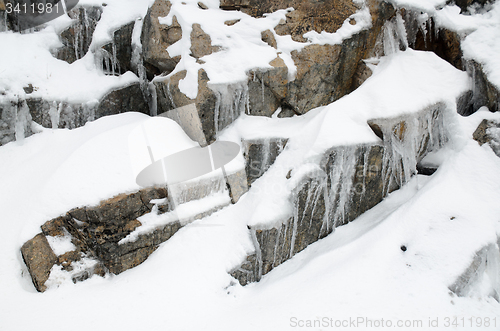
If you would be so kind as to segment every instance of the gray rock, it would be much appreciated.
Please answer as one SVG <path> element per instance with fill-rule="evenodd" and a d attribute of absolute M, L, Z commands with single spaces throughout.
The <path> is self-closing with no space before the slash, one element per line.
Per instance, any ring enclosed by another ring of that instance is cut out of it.
<path fill-rule="evenodd" d="M 71 63 L 83 57 L 88 52 L 96 26 L 101 17 L 102 12 L 102 8 L 94 6 L 95 7 L 82 6 L 71 10 L 68 14 L 75 22 L 68 28 L 61 33 L 60 37 L 63 47 L 58 49 L 55 55 L 58 59 Z"/>
<path fill-rule="evenodd" d="M 95 118 L 128 112 L 140 112 L 149 115 L 150 113 L 148 102 L 141 89 L 140 83 L 135 83 L 126 87 L 120 88 L 110 92 L 100 101 L 95 113 Z"/>
<path fill-rule="evenodd" d="M 243 141 L 243 154 L 245 158 L 247 181 L 249 188 L 254 181 L 261 177 L 266 172 L 286 146 L 288 139 L 280 138 L 270 138 L 268 139 Z"/>
<path fill-rule="evenodd" d="M 160 24 L 158 18 L 167 16 L 170 12 L 171 4 L 168 0 L 156 0 L 150 8 L 144 19 L 143 28 L 141 36 L 141 41 L 143 49 L 143 58 L 148 77 L 150 79 L 157 75 L 164 73 L 168 74 L 172 71 L 180 60 L 180 57 L 171 58 L 166 49 L 170 46 L 182 38 L 182 30 L 175 16 L 173 20 L 172 25 L 168 26 Z"/>
<path fill-rule="evenodd" d="M 104 45 L 101 51 L 105 51 L 108 56 L 103 58 L 103 61 L 110 60 L 111 64 L 103 64 L 103 68 L 110 67 L 113 69 L 107 73 L 122 74 L 128 71 L 133 71 L 132 58 L 133 51 L 132 46 L 132 35 L 135 23 L 134 21 L 121 27 L 113 33 L 113 38 L 111 43 Z"/>

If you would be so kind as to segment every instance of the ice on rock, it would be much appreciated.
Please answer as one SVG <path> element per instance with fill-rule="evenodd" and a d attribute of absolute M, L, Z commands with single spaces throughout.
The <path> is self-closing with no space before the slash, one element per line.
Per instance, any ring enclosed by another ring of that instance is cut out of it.
<path fill-rule="evenodd" d="M 228 84 L 210 84 L 209 86 L 216 96 L 216 103 L 214 113 L 214 120 L 216 133 L 220 132 L 227 126 L 236 120 L 240 115 L 245 113 L 245 111 L 248 107 L 249 98 L 248 91 L 248 86 L 246 82 L 240 82 L 242 83 Z"/>

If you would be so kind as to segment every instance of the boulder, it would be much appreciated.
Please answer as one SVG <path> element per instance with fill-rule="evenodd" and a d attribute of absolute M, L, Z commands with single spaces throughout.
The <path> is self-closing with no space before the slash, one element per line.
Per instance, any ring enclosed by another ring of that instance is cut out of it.
<path fill-rule="evenodd" d="M 171 4 L 168 0 L 156 0 L 149 9 L 144 19 L 143 27 L 141 36 L 141 40 L 143 51 L 143 60 L 149 80 L 155 76 L 164 73 L 168 74 L 173 71 L 175 67 L 180 60 L 180 56 L 172 58 L 166 50 L 169 46 L 181 39 L 182 35 L 182 30 L 175 16 L 170 26 L 160 24 L 158 18 L 167 16 L 170 12 Z"/>
<path fill-rule="evenodd" d="M 140 83 L 134 83 L 130 85 L 122 88 L 120 88 L 112 91 L 102 98 L 95 111 L 95 118 L 128 112 L 140 112 L 149 115 L 150 113 L 148 102 L 141 89 Z"/>
<path fill-rule="evenodd" d="M 31 276 L 33 283 L 37 291 L 44 292 L 47 288 L 44 283 L 49 279 L 51 269 L 58 261 L 57 257 L 52 250 L 45 236 L 41 232 L 23 245 L 21 249 L 22 256 Z"/>

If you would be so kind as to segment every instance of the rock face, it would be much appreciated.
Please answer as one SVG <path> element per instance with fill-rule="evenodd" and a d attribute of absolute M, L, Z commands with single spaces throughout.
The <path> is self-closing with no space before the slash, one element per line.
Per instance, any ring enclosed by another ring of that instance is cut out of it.
<path fill-rule="evenodd" d="M 105 96 L 100 102 L 95 112 L 95 118 L 132 111 L 139 112 L 149 115 L 150 111 L 147 100 L 145 98 L 141 89 L 140 83 L 135 83 L 127 87 L 122 88 L 118 90 L 112 91 Z"/>
<path fill-rule="evenodd" d="M 159 17 L 166 17 L 170 11 L 171 3 L 167 0 L 157 0 L 148 11 L 144 19 L 141 41 L 143 49 L 143 58 L 149 80 L 156 75 L 163 73 L 171 73 L 180 60 L 180 57 L 171 58 L 166 50 L 171 45 L 181 39 L 182 35 L 182 30 L 176 18 L 173 19 L 172 25 L 168 26 L 160 24 L 158 20 Z"/>
<path fill-rule="evenodd" d="M 132 22 L 125 25 L 113 33 L 113 37 L 112 42 L 103 46 L 101 50 L 99 50 L 103 63 L 103 67 L 108 74 L 122 74 L 128 71 L 133 71 L 132 58 L 133 53 L 132 42 L 132 35 L 135 23 L 136 22 Z"/>
<path fill-rule="evenodd" d="M 280 9 L 285 9 L 293 7 L 295 10 L 287 14 L 287 18 L 285 23 L 279 25 L 276 29 L 277 33 L 281 35 L 291 35 L 293 40 L 301 42 L 307 41 L 301 36 L 308 31 L 315 31 L 319 32 L 323 31 L 330 32 L 334 32 L 340 28 L 344 21 L 358 9 L 354 3 L 349 0 L 335 1 L 303 1 L 295 0 L 291 1 L 277 0 L 266 1 L 250 0 L 243 1 L 225 0 L 221 2 L 221 8 L 239 8 L 244 12 L 254 17 L 261 17 L 266 13 L 270 13 Z"/>
<path fill-rule="evenodd" d="M 180 183 L 167 187 L 153 187 L 144 189 L 134 193 L 122 194 L 103 201 L 99 205 L 75 208 L 63 215 L 47 222 L 41 226 L 42 233 L 29 241 L 22 247 L 22 253 L 37 290 L 43 293 L 51 283 L 50 276 L 52 268 L 57 264 L 58 272 L 62 272 L 75 283 L 97 275 L 103 276 L 107 273 L 119 274 L 142 263 L 157 249 L 159 245 L 172 237 L 179 229 L 195 220 L 205 217 L 230 204 L 229 197 L 227 201 L 208 208 L 195 214 L 183 215 L 175 210 L 178 205 L 205 198 L 215 193 L 228 192 L 226 188 L 226 179 L 222 176 L 189 183 Z M 168 212 L 175 217 L 170 222 L 158 225 L 150 231 L 138 232 L 128 238 L 141 224 L 140 217 L 150 213 L 163 214 Z M 227 176 L 231 192 L 231 198 L 235 203 L 246 191 L 246 178 L 239 172 Z M 47 239 L 62 238 L 72 243 L 75 248 L 68 252 L 54 254 Z"/>
<path fill-rule="evenodd" d="M 205 71 L 201 69 L 198 73 L 198 93 L 196 99 L 190 99 L 181 92 L 178 85 L 180 80 L 186 76 L 186 71 L 180 72 L 166 79 L 154 81 L 157 93 L 158 107 L 159 113 L 168 112 L 174 109 L 191 104 L 195 104 L 206 142 L 209 144 L 215 141 L 216 134 L 236 119 L 241 114 L 245 112 L 248 95 L 248 88 L 246 84 L 233 84 L 220 86 L 212 85 L 208 85 L 209 80 Z"/>
<path fill-rule="evenodd" d="M 268 139 L 247 141 L 243 141 L 244 156 L 245 158 L 247 182 L 249 186 L 266 172 L 286 146 L 288 139 L 278 138 L 273 139 L 269 138 Z"/>
<path fill-rule="evenodd" d="M 467 101 L 461 112 L 462 115 L 469 115 L 473 113 L 483 106 L 486 106 L 492 112 L 500 111 L 500 90 L 489 81 L 483 69 L 481 64 L 480 64 L 472 60 L 466 62 L 466 68 L 473 80 L 474 87 L 465 100 Z"/>
<path fill-rule="evenodd" d="M 318 169 L 297 180 L 297 184 L 290 197 L 294 210 L 293 215 L 272 228 L 251 227 L 250 231 L 255 247 L 255 253 L 250 255 L 238 268 L 231 273 L 242 285 L 255 281 L 259 281 L 261 277 L 311 244 L 331 233 L 335 228 L 346 224 L 377 204 L 389 193 L 407 183 L 416 172 L 417 164 L 428 152 L 441 148 L 447 141 L 447 136 L 435 132 L 447 132 L 443 130 L 445 105 L 438 104 L 421 111 L 419 114 L 396 118 L 372 120 L 370 124 L 375 133 L 383 139 L 383 144 L 347 146 L 336 146 L 325 153 Z M 294 178 L 293 171 L 290 178 Z"/>
<path fill-rule="evenodd" d="M 82 6 L 72 10 L 67 14 L 75 21 L 72 25 L 61 33 L 61 40 L 63 44 L 63 47 L 57 50 L 56 57 L 69 63 L 72 63 L 77 60 L 80 59 L 88 52 L 96 26 L 101 17 L 102 11 L 102 7 L 92 7 Z"/>

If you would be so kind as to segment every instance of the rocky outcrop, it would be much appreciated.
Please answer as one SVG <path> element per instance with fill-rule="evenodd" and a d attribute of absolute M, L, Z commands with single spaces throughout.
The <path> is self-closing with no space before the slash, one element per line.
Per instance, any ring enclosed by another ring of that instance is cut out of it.
<path fill-rule="evenodd" d="M 141 41 L 143 49 L 143 58 L 149 80 L 156 75 L 172 72 L 175 67 L 180 60 L 180 57 L 171 58 L 166 49 L 170 46 L 182 38 L 182 30 L 175 15 L 171 26 L 159 24 L 158 17 L 166 17 L 170 11 L 171 3 L 167 0 L 157 0 L 150 8 L 144 19 L 143 28 L 141 36 Z"/>
<path fill-rule="evenodd" d="M 119 274 L 144 262 L 161 244 L 169 239 L 183 226 L 207 216 L 230 204 L 229 195 L 227 200 L 194 213 L 183 214 L 177 211 L 177 207 L 195 200 L 209 198 L 215 193 L 227 193 L 227 184 L 231 193 L 231 200 L 235 203 L 247 190 L 245 178 L 240 172 L 228 174 L 227 179 L 222 176 L 175 184 L 168 187 L 154 187 L 127 194 L 122 194 L 103 201 L 99 205 L 75 208 L 63 215 L 47 222 L 41 226 L 42 233 L 29 241 L 22 247 L 22 253 L 37 290 L 43 292 L 59 278 L 70 278 L 73 282 L 82 281 L 96 275 L 103 276 L 107 273 Z M 161 222 L 153 227 L 141 231 L 141 217 L 152 212 L 151 218 L 169 212 L 169 222 Z M 49 241 L 65 240 L 75 248 L 55 255 L 52 250 Z M 51 272 L 59 272 L 55 281 L 50 279 Z"/>
<path fill-rule="evenodd" d="M 396 118 L 372 120 L 370 124 L 375 133 L 383 139 L 383 144 L 374 144 L 333 147 L 324 153 L 322 160 L 316 170 L 308 172 L 300 178 L 294 178 L 294 170 L 287 176 L 288 180 L 294 180 L 295 188 L 290 196 L 294 211 L 292 216 L 270 227 L 254 226 L 249 229 L 255 248 L 255 253 L 248 256 L 242 264 L 230 274 L 243 285 L 255 281 L 259 281 L 261 277 L 311 244 L 331 233 L 335 228 L 346 224 L 377 204 L 388 194 L 408 182 L 417 171 L 417 164 L 428 152 L 441 148 L 447 141 L 446 135 L 435 133 L 447 131 L 443 130 L 445 105 L 437 104 L 416 114 Z"/>

